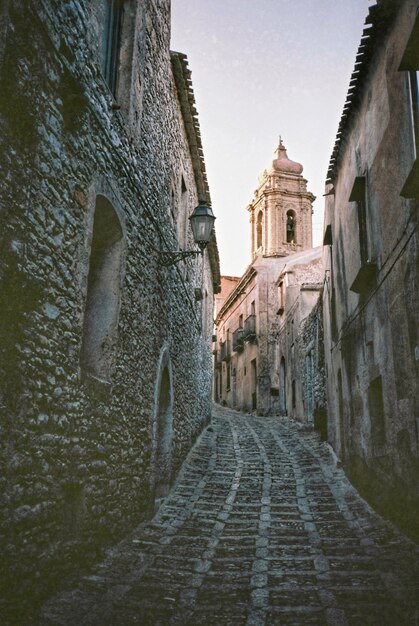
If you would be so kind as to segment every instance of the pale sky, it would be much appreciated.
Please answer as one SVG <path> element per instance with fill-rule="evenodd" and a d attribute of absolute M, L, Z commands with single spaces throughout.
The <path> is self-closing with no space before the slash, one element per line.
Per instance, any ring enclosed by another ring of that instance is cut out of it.
<path fill-rule="evenodd" d="M 172 0 L 172 34 L 171 49 L 184 53 L 188 56 L 199 117 L 204 153 L 219 248 L 222 274 L 241 276 L 250 261 L 250 236 L 247 206 L 251 201 L 261 172 L 271 164 L 280 134 L 290 158 L 303 164 L 309 190 L 316 196 L 313 218 L 313 245 L 320 245 L 322 238 L 325 179 L 365 20 L 372 0 Z"/>

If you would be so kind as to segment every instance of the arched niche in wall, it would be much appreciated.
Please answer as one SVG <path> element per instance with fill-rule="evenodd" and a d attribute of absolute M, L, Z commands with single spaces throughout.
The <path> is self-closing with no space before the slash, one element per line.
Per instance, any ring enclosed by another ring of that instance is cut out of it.
<path fill-rule="evenodd" d="M 152 491 L 154 495 L 154 504 L 156 508 L 160 505 L 161 501 L 168 493 L 170 488 L 172 476 L 172 450 L 173 428 L 173 395 L 172 372 L 170 358 L 168 349 L 164 348 L 159 359 L 158 370 L 155 386 L 153 419 L 152 428 L 153 457 L 152 460 Z"/>
<path fill-rule="evenodd" d="M 83 371 L 105 381 L 109 379 L 114 363 L 120 300 L 120 290 L 123 244 L 123 234 L 120 221 L 114 208 L 110 201 L 103 195 L 98 195 L 96 199 L 93 226 L 92 240 L 89 261 L 89 267 L 81 353 L 81 364 Z"/>

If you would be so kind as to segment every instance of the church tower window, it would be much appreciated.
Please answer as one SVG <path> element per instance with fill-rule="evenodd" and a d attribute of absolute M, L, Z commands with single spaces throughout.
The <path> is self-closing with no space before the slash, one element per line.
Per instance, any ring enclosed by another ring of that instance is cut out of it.
<path fill-rule="evenodd" d="M 256 248 L 258 249 L 263 246 L 262 245 L 262 225 L 263 215 L 262 211 L 260 211 L 257 218 L 256 231 Z"/>
<path fill-rule="evenodd" d="M 286 239 L 287 243 L 296 244 L 296 216 L 294 210 L 287 211 L 286 228 Z"/>

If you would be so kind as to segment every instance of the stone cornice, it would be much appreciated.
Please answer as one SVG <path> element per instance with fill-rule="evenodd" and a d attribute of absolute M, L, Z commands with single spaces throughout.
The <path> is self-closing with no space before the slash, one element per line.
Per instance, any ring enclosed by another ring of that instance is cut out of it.
<path fill-rule="evenodd" d="M 254 198 L 254 200 L 248 205 L 247 210 L 250 211 L 260 202 L 264 199 L 265 196 L 274 196 L 274 195 L 290 197 L 303 198 L 307 200 L 311 203 L 317 198 L 311 192 L 307 191 L 302 192 L 300 191 L 286 190 L 282 190 L 273 188 L 269 188 L 269 189 L 261 191 L 258 197 Z"/>
<path fill-rule="evenodd" d="M 257 271 L 251 264 L 234 289 L 229 295 L 220 310 L 215 320 L 216 326 L 220 322 L 224 315 L 235 301 L 242 295 L 244 290 L 252 279 L 257 275 Z"/>
<path fill-rule="evenodd" d="M 198 115 L 195 105 L 195 100 L 191 78 L 191 72 L 188 66 L 187 56 L 185 54 L 171 51 L 170 54 L 174 80 L 179 100 L 181 112 L 184 124 L 189 147 L 197 192 L 199 201 L 204 200 L 211 206 L 211 198 L 207 178 L 200 129 Z M 207 248 L 215 293 L 219 293 L 220 289 L 220 263 L 215 231 L 214 229 L 212 235 L 211 240 Z"/>
<path fill-rule="evenodd" d="M 349 134 L 361 100 L 364 94 L 372 61 L 377 49 L 382 46 L 386 31 L 399 4 L 393 0 L 377 0 L 376 4 L 369 7 L 369 12 L 365 21 L 365 25 L 356 57 L 354 68 L 350 81 L 346 100 L 339 125 L 334 147 L 330 160 L 326 180 L 326 184 L 334 183 L 337 176 L 337 172 L 341 161 L 343 150 L 346 144 L 346 139 Z"/>

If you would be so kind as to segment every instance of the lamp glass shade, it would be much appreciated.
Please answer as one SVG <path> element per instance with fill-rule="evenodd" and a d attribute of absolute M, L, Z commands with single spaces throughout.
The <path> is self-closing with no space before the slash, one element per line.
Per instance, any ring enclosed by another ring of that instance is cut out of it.
<path fill-rule="evenodd" d="M 192 214 L 189 218 L 195 242 L 201 248 L 206 246 L 210 240 L 214 222 L 216 218 L 213 214 L 211 207 L 201 202 L 194 210 Z"/>

